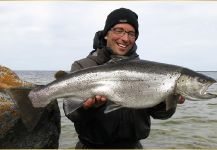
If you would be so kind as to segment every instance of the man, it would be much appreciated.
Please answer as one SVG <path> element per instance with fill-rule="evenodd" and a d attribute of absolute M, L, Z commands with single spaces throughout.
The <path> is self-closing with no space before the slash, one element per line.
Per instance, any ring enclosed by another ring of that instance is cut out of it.
<path fill-rule="evenodd" d="M 166 111 L 165 101 L 152 108 L 144 109 L 140 109 L 122 108 L 104 115 L 104 109 L 109 103 L 104 95 L 97 95 L 86 100 L 82 107 L 73 112 L 69 112 L 71 106 L 66 99 L 64 102 L 64 110 L 66 115 L 74 124 L 79 140 L 75 148 L 130 148 L 128 149 L 137 148 L 143 148 L 139 140 L 147 138 L 149 134 L 151 122 L 150 121 L 150 116 L 156 119 L 168 119 L 174 114 L 176 107 L 176 103 L 173 109 Z M 88 67 L 100 65 L 107 63 L 118 63 L 119 60 L 133 61 L 140 59 L 136 51 L 137 47 L 135 42 L 137 39 L 139 34 L 138 25 L 138 17 L 136 13 L 126 8 L 121 8 L 113 11 L 108 15 L 103 31 L 98 31 L 95 36 L 94 41 L 94 50 L 85 58 L 74 62 L 70 71 L 76 71 Z M 174 96 L 175 100 L 184 102 L 184 98 L 178 96 Z"/>

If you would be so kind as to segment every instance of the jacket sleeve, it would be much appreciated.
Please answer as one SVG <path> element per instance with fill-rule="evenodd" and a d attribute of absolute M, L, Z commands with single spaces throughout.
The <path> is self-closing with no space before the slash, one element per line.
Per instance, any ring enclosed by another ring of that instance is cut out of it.
<path fill-rule="evenodd" d="M 165 101 L 163 102 L 162 102 L 159 104 L 153 107 L 148 109 L 149 114 L 155 119 L 163 119 L 161 120 L 167 119 L 171 117 L 172 117 L 172 116 L 175 112 L 176 111 L 177 103 L 172 108 L 168 110 L 166 110 L 166 105 Z M 178 97 L 179 96 L 173 96 L 174 101 L 177 101 Z"/>

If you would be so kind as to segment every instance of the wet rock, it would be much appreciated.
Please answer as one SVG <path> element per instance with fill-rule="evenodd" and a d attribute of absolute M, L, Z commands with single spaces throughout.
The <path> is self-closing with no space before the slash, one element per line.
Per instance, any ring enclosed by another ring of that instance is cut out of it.
<path fill-rule="evenodd" d="M 12 102 L 11 101 L 6 99 L 2 97 L 0 97 L 0 139 L 4 137 L 7 133 L 17 122 L 20 118 L 20 114 L 17 106 Z"/>
<path fill-rule="evenodd" d="M 17 75 L 17 74 L 12 71 L 8 68 L 0 65 L 0 90 L 2 89 L 14 87 L 27 86 L 31 86 L 35 84 L 28 82 L 27 82 L 20 79 Z"/>

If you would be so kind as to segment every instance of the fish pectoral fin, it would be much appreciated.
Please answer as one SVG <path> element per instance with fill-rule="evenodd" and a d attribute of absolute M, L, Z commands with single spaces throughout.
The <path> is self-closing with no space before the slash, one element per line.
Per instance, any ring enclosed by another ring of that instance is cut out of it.
<path fill-rule="evenodd" d="M 71 116 L 71 114 L 83 105 L 83 100 L 77 99 L 78 98 L 68 97 L 70 98 L 65 98 L 63 101 L 63 109 L 66 116 L 69 117 Z"/>
<path fill-rule="evenodd" d="M 44 109 L 40 108 L 34 108 L 28 96 L 29 93 L 32 89 L 32 87 L 20 87 L 16 88 L 12 88 L 3 90 L 14 100 L 15 100 L 17 105 L 18 105 L 21 117 L 21 119 L 24 125 L 27 129 L 28 131 L 32 131 L 36 126 L 38 123 L 40 119 Z"/>
<path fill-rule="evenodd" d="M 104 112 L 106 114 L 119 109 L 122 108 L 123 108 L 123 106 L 116 104 L 112 102 L 108 101 L 106 104 L 106 106 Z"/>
<path fill-rule="evenodd" d="M 165 100 L 166 104 L 166 111 L 170 110 L 171 109 L 176 107 L 177 106 L 178 98 L 180 96 L 176 95 L 171 95 Z"/>

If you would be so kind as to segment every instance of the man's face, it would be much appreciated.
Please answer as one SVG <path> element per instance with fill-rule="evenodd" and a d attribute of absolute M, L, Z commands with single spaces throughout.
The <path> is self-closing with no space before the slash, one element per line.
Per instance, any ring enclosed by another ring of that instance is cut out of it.
<path fill-rule="evenodd" d="M 107 47 L 111 48 L 114 54 L 119 55 L 124 55 L 128 53 L 126 52 L 130 52 L 129 51 L 133 46 L 135 42 L 136 38 L 135 36 L 136 36 L 134 27 L 132 25 L 124 23 L 119 24 L 115 25 L 112 29 L 108 31 L 105 37 L 105 38 L 107 41 Z"/>

